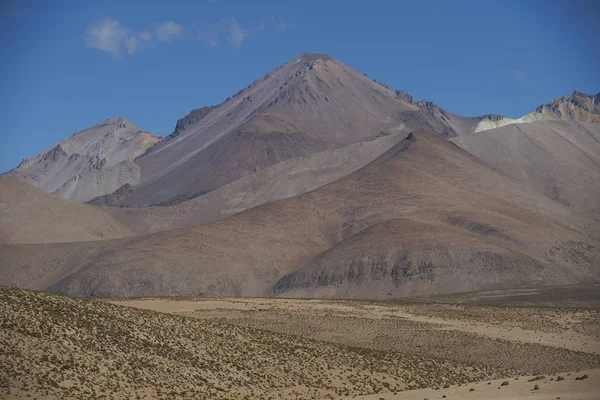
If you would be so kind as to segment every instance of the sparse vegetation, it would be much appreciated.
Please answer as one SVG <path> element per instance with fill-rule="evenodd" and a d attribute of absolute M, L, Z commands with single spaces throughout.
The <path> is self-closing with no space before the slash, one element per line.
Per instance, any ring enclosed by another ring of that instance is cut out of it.
<path fill-rule="evenodd" d="M 541 375 L 534 377 L 528 380 L 528 382 L 532 382 L 542 380 L 546 378 L 544 375 Z"/>
<path fill-rule="evenodd" d="M 572 352 L 538 345 L 518 345 L 441 328 L 439 324 L 394 318 L 406 304 L 352 301 L 249 299 L 188 299 L 181 302 L 187 308 L 206 306 L 206 310 L 190 312 L 195 318 L 115 305 L 105 300 L 79 299 L 11 288 L 0 288 L 0 396 L 10 390 L 11 396 L 95 399 L 126 398 L 275 399 L 290 398 L 307 399 L 348 397 L 375 394 L 388 398 L 387 394 L 430 387 L 439 390 L 474 382 L 537 372 L 554 373 L 567 362 L 583 370 L 600 366 L 599 355 Z M 465 314 L 474 322 L 483 316 L 476 307 L 412 304 L 409 309 L 416 315 L 434 315 L 442 308 L 446 310 L 445 317 L 456 319 Z M 425 330 L 429 335 L 405 335 L 398 341 L 400 333 Z M 170 300 L 165 302 L 176 312 L 179 302 Z M 455 352 L 468 343 L 471 352 Z M 498 388 L 510 384 L 505 380 L 494 382 Z M 536 375 L 530 382 L 547 379 L 545 375 Z M 164 304 L 159 299 L 148 299 L 149 304 Z M 509 349 L 505 358 L 501 349 Z M 137 304 L 145 304 L 145 300 L 136 300 Z M 497 318 L 501 313 L 489 313 Z"/>
<path fill-rule="evenodd" d="M 321 342 L 288 335 L 232 325 L 217 321 L 208 321 L 113 305 L 100 300 L 78 299 L 11 288 L 0 287 L 0 375 L 15 394 L 65 398 L 100 398 L 117 395 L 122 398 L 202 398 L 221 399 L 250 398 L 321 398 L 329 395 L 334 397 L 398 391 L 442 384 L 441 377 L 449 377 L 452 383 L 469 382 L 494 374 L 493 370 L 440 360 Z"/>

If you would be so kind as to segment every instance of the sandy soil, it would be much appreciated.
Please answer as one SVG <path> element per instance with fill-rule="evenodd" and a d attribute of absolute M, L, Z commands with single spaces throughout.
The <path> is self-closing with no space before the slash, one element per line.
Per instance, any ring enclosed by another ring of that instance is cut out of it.
<path fill-rule="evenodd" d="M 127 399 L 131 398 L 198 399 L 332 399 L 369 397 L 373 399 L 504 398 L 536 398 L 597 399 L 600 371 L 600 354 L 598 350 L 600 310 L 591 308 L 525 307 L 429 303 L 243 298 L 134 299 L 130 300 L 79 299 L 0 286 L 0 398 L 20 398 Z"/>
<path fill-rule="evenodd" d="M 482 365 L 494 369 L 511 370 L 515 375 L 559 373 L 567 370 L 588 369 L 600 366 L 600 310 L 589 308 L 527 307 L 488 305 L 424 303 L 247 298 L 220 298 L 216 299 L 140 299 L 124 301 L 115 300 L 115 304 L 149 309 L 207 320 L 213 320 L 362 348 L 450 360 L 471 365 Z"/>
<path fill-rule="evenodd" d="M 581 332 L 579 328 L 591 321 L 598 322 L 599 312 L 592 309 L 548 309 L 508 307 L 502 309 L 503 316 L 496 313 L 493 307 L 470 305 L 423 304 L 415 303 L 357 302 L 321 300 L 262 299 L 199 299 L 193 300 L 149 299 L 113 301 L 117 304 L 169 313 L 174 313 L 201 318 L 227 318 L 232 316 L 234 311 L 249 311 L 266 314 L 278 311 L 288 311 L 293 317 L 293 313 L 306 312 L 330 315 L 334 314 L 347 315 L 362 319 L 395 319 L 426 324 L 429 330 L 448 330 L 469 333 L 489 339 L 499 339 L 513 342 L 537 344 L 587 353 L 600 354 L 600 337 Z M 538 319 L 547 325 L 541 328 L 532 320 L 528 322 L 521 319 L 532 313 L 539 312 Z"/>
<path fill-rule="evenodd" d="M 396 394 L 383 395 L 379 394 L 353 397 L 357 399 L 372 400 L 396 400 L 451 399 L 474 400 L 488 399 L 501 400 L 553 400 L 557 399 L 568 400 L 596 400 L 600 398 L 600 368 L 573 373 L 559 374 L 546 377 L 545 379 L 529 382 L 533 377 L 522 377 L 517 380 L 511 379 L 503 379 L 487 381 L 464 385 L 454 385 L 447 388 L 441 388 L 437 390 L 430 388 L 403 392 Z M 588 379 L 580 380 L 574 379 L 588 374 Z M 566 378 L 560 381 L 555 380 L 559 376 Z M 502 386 L 502 382 L 508 382 L 507 386 Z M 540 388 L 534 391 L 535 384 Z"/>

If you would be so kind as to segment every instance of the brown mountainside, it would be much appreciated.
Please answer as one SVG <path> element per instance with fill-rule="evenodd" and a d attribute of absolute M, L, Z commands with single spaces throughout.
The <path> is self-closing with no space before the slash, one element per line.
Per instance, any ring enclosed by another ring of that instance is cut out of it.
<path fill-rule="evenodd" d="M 433 128 L 439 123 L 413 103 L 411 98 L 402 96 L 328 56 L 304 53 L 280 66 L 216 107 L 194 110 L 190 115 L 179 121 L 174 134 L 136 161 L 142 171 L 141 180 L 135 191 L 122 204 L 129 206 L 140 206 L 154 204 L 172 204 L 195 197 L 269 166 L 288 159 L 337 148 L 354 143 L 418 128 Z"/>
<path fill-rule="evenodd" d="M 123 237 L 133 235 L 133 231 L 101 209 L 93 206 L 75 203 L 47 193 L 40 189 L 34 187 L 22 180 L 10 177 L 0 176 L 0 243 L 50 243 L 99 240 Z"/>
<path fill-rule="evenodd" d="M 19 271 L 27 271 L 29 286 L 56 292 L 76 295 L 123 296 L 212 295 L 260 296 L 267 294 L 326 297 L 398 297 L 407 295 L 464 291 L 489 288 L 574 283 L 598 279 L 600 255 L 598 236 L 590 222 L 578 214 L 527 188 L 475 158 L 435 133 L 417 132 L 395 146 L 372 163 L 345 177 L 306 194 L 256 207 L 212 224 L 168 231 L 132 238 L 100 242 L 85 247 L 74 244 L 53 249 L 68 255 L 63 263 L 55 264 L 52 271 L 43 271 L 45 253 L 37 245 L 0 247 L 1 256 L 14 271 L 11 278 L 2 270 L 2 284 L 14 284 Z M 10 259 L 15 252 L 19 254 L 18 263 Z"/>

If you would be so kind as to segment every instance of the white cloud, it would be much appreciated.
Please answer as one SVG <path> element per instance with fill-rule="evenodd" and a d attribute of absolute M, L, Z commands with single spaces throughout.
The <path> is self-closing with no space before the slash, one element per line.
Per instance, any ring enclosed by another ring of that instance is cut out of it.
<path fill-rule="evenodd" d="M 182 36 L 183 30 L 182 26 L 172 21 L 165 21 L 156 28 L 156 35 L 158 39 L 163 42 L 168 42 L 175 38 Z"/>
<path fill-rule="evenodd" d="M 247 37 L 247 32 L 244 31 L 238 23 L 235 17 L 233 17 L 229 29 L 229 34 L 230 44 L 234 47 L 239 47 Z"/>
<path fill-rule="evenodd" d="M 138 38 L 134 36 L 129 36 L 124 40 L 124 44 L 127 50 L 128 54 L 133 54 L 135 51 L 138 45 Z"/>
<path fill-rule="evenodd" d="M 119 21 L 109 17 L 107 17 L 97 23 L 92 25 L 87 28 L 85 39 L 87 47 L 96 48 L 106 52 L 112 53 L 115 57 L 119 57 L 122 46 L 131 35 L 128 28 L 124 27 Z"/>
<path fill-rule="evenodd" d="M 247 39 L 273 29 L 279 32 L 283 32 L 290 29 L 295 28 L 296 24 L 285 21 L 282 17 L 275 16 L 273 17 L 262 18 L 253 26 L 243 28 L 234 16 L 222 19 L 215 23 L 210 23 L 206 22 L 202 23 L 198 33 L 198 40 L 207 44 L 212 47 L 220 46 L 222 37 L 234 48 L 239 48 Z"/>
<path fill-rule="evenodd" d="M 86 34 L 84 37 L 85 42 L 88 47 L 95 48 L 110 53 L 119 59 L 122 53 L 133 54 L 141 48 L 150 46 L 155 37 L 158 41 L 165 42 L 170 41 L 183 35 L 183 28 L 178 24 L 172 21 L 166 21 L 158 25 L 155 29 L 155 34 L 148 30 L 138 32 L 121 24 L 117 19 L 107 17 L 87 27 Z"/>
<path fill-rule="evenodd" d="M 138 35 L 141 40 L 147 41 L 151 41 L 153 36 L 152 37 L 152 33 L 149 31 L 142 31 L 144 32 L 140 32 L 139 35 Z"/>

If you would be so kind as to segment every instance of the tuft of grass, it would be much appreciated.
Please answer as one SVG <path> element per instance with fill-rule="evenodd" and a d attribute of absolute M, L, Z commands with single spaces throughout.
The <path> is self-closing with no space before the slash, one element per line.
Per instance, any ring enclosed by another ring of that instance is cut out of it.
<path fill-rule="evenodd" d="M 528 380 L 528 382 L 532 382 L 545 379 L 546 377 L 544 375 L 541 375 L 534 377 Z"/>

